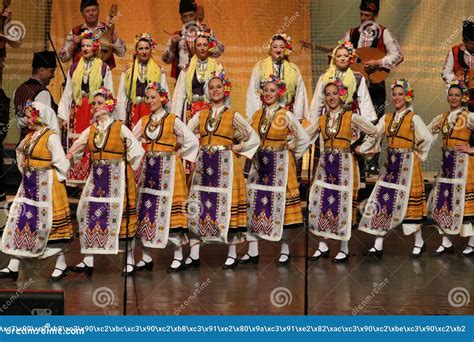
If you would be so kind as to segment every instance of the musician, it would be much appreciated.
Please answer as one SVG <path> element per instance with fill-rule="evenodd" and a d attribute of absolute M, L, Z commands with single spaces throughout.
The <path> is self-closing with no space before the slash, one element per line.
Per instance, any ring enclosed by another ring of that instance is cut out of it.
<path fill-rule="evenodd" d="M 115 54 L 119 57 L 124 57 L 126 50 L 126 46 L 124 41 L 118 37 L 113 20 L 109 17 L 107 17 L 107 23 L 103 22 L 99 22 L 99 5 L 97 0 L 81 0 L 80 9 L 82 15 L 86 23 L 74 27 L 68 35 L 64 46 L 59 52 L 59 56 L 62 62 L 66 62 L 72 59 L 75 63 L 81 58 L 81 50 L 80 46 L 81 34 L 85 31 L 91 31 L 95 33 L 101 38 L 102 44 L 102 51 L 107 47 L 104 43 L 108 34 L 110 34 L 111 41 L 110 44 L 113 45 L 113 53 L 105 61 L 112 70 L 116 65 L 114 55 Z"/>
<path fill-rule="evenodd" d="M 181 30 L 174 32 L 168 41 L 162 57 L 163 62 L 167 64 L 172 64 L 171 76 L 176 79 L 178 79 L 179 73 L 189 65 L 191 59 L 194 55 L 194 42 L 197 37 L 197 31 L 204 31 L 210 33 L 215 37 L 215 36 L 214 32 L 204 24 L 201 23 L 198 13 L 198 7 L 194 0 L 180 0 L 179 12 L 183 26 Z M 216 37 L 215 41 L 216 46 L 210 57 L 216 58 L 220 57 L 224 51 L 224 46 Z"/>
<path fill-rule="evenodd" d="M 463 21 L 462 43 L 452 47 L 446 58 L 442 74 L 444 81 L 448 84 L 452 81 L 456 80 L 461 81 L 465 81 L 466 71 L 472 70 L 474 67 L 474 22 L 469 20 Z M 474 106 L 468 102 L 468 107 L 469 111 L 474 111 Z M 471 89 L 470 99 L 474 97 Z"/>
<path fill-rule="evenodd" d="M 347 31 L 343 38 L 344 41 L 350 41 L 356 49 L 362 47 L 371 47 L 376 48 L 386 53 L 384 58 L 376 60 L 369 60 L 364 63 L 366 69 L 384 69 L 389 70 L 398 65 L 403 61 L 403 55 L 399 43 L 389 30 L 376 22 L 377 17 L 380 9 L 380 0 L 361 0 L 360 11 L 361 25 Z M 368 88 L 378 119 L 384 115 L 386 104 L 386 95 L 385 82 L 379 83 L 369 83 Z M 368 165 L 367 172 L 374 174 L 379 174 L 378 159 L 379 155 L 375 155 Z"/>
<path fill-rule="evenodd" d="M 13 96 L 15 109 L 15 113 L 17 125 L 20 131 L 20 141 L 25 137 L 29 130 L 28 131 L 27 119 L 24 114 L 24 108 L 27 101 L 30 100 L 41 103 L 52 109 L 56 114 L 58 107 L 47 87 L 54 76 L 56 65 L 56 58 L 54 52 L 50 51 L 42 51 L 40 52 L 35 52 L 33 56 L 32 67 L 32 76 L 15 90 Z"/>

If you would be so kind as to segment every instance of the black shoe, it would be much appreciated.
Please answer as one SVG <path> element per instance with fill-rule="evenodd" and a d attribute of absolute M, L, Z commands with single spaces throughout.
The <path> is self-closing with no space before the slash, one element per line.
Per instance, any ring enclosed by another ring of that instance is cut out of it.
<path fill-rule="evenodd" d="M 315 261 L 322 257 L 324 259 L 328 259 L 329 255 L 329 249 L 323 252 L 318 248 L 316 252 L 318 251 L 321 253 L 317 256 L 313 256 L 315 255 L 308 257 L 309 262 L 310 261 Z"/>
<path fill-rule="evenodd" d="M 125 269 L 129 268 L 128 267 L 128 266 L 132 266 L 132 270 L 130 271 L 126 271 L 126 270 L 121 273 L 121 276 L 126 276 L 124 277 L 132 276 L 136 271 L 135 266 L 132 264 L 127 264 Z"/>
<path fill-rule="evenodd" d="M 237 261 L 241 264 L 247 264 L 252 263 L 256 265 L 258 265 L 259 261 L 259 257 L 258 253 L 256 256 L 250 256 L 248 253 L 245 255 L 249 257 L 246 259 L 240 259 Z"/>
<path fill-rule="evenodd" d="M 380 259 L 381 258 L 383 257 L 383 249 L 379 250 L 374 247 L 371 247 L 376 250 L 372 251 L 370 250 L 368 251 L 363 253 L 364 256 L 368 256 L 372 257 L 373 256 Z"/>
<path fill-rule="evenodd" d="M 190 257 L 187 258 L 191 259 L 191 263 L 186 263 L 185 261 L 184 266 L 186 268 L 194 267 L 199 268 L 200 264 L 200 259 L 198 258 L 199 259 L 194 259 Z"/>
<path fill-rule="evenodd" d="M 84 262 L 80 262 L 85 266 L 73 266 L 66 268 L 70 271 L 76 273 L 84 273 L 88 276 L 91 276 L 93 273 L 94 269 L 93 265 L 92 267 L 87 266 Z"/>
<path fill-rule="evenodd" d="M 349 256 L 350 255 L 342 251 L 338 251 L 346 256 L 340 259 L 333 258 L 332 261 L 334 263 L 343 263 L 348 261 Z"/>
<path fill-rule="evenodd" d="M 230 256 L 226 257 L 234 260 L 232 264 L 224 264 L 222 267 L 222 269 L 231 269 L 236 268 L 238 264 L 238 260 L 236 258 L 232 257 L 228 257 Z"/>
<path fill-rule="evenodd" d="M 183 259 L 179 260 L 177 259 L 173 259 L 174 262 L 175 260 L 180 262 L 180 265 L 176 268 L 171 267 L 171 266 L 167 268 L 167 273 L 172 273 L 180 271 L 185 269 L 185 268 L 184 264 Z"/>
<path fill-rule="evenodd" d="M 454 247 L 452 244 L 450 247 L 446 247 L 441 244 L 441 246 L 440 247 L 444 248 L 440 251 L 434 251 L 432 254 L 432 256 L 440 256 L 444 254 L 450 254 L 452 255 L 454 251 Z"/>
<path fill-rule="evenodd" d="M 17 271 L 15 272 L 11 271 L 7 266 L 8 272 L 0 272 L 0 278 L 4 279 L 8 278 L 15 282 L 17 281 L 19 274 L 19 272 Z"/>
<path fill-rule="evenodd" d="M 135 265 L 135 270 L 138 271 L 146 270 L 148 271 L 152 271 L 153 267 L 153 260 L 149 261 L 151 262 L 146 262 L 142 259 L 136 264 L 140 263 L 140 261 L 143 261 L 144 263 L 144 265 L 139 266 Z"/>
<path fill-rule="evenodd" d="M 421 251 L 418 253 L 414 253 L 412 252 L 409 257 L 410 258 L 414 259 L 419 258 L 420 258 L 424 251 L 425 251 L 426 247 L 426 243 L 422 243 L 424 244 L 421 247 L 417 246 L 413 247 L 416 248 L 417 248 Z"/>
<path fill-rule="evenodd" d="M 290 262 L 291 258 L 291 255 L 289 254 L 284 253 L 280 253 L 279 258 L 279 260 L 282 255 L 288 256 L 286 257 L 288 258 L 284 261 L 282 261 L 278 260 L 277 264 L 278 266 L 282 266 L 286 265 Z"/>
<path fill-rule="evenodd" d="M 468 245 L 467 244 L 466 248 L 469 247 L 471 248 L 471 252 L 467 253 L 462 253 L 463 256 L 469 258 L 469 257 L 473 257 L 474 255 L 474 246 Z"/>
<path fill-rule="evenodd" d="M 62 272 L 57 276 L 51 276 L 46 280 L 49 282 L 56 282 L 61 280 L 67 276 L 68 275 L 68 271 L 67 268 L 63 269 L 55 268 L 55 270 L 58 270 Z"/>

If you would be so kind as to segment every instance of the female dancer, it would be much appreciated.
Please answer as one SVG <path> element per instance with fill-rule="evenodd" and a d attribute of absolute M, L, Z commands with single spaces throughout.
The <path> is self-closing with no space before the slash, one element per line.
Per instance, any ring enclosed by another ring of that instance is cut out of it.
<path fill-rule="evenodd" d="M 134 65 L 130 64 L 124 67 L 121 77 L 117 99 L 117 107 L 116 111 L 120 120 L 128 123 L 130 128 L 133 128 L 141 118 L 150 114 L 149 106 L 145 102 L 145 90 L 148 84 L 152 82 L 160 83 L 162 88 L 169 93 L 166 78 L 164 71 L 153 59 L 152 54 L 157 45 L 156 41 L 152 37 L 150 33 L 140 33 L 135 36 L 135 53 L 133 61 Z M 127 121 L 126 113 L 131 113 Z M 133 72 L 133 80 L 132 77 L 132 70 Z"/>
<path fill-rule="evenodd" d="M 199 147 L 199 141 L 177 116 L 166 111 L 164 107 L 169 101 L 167 90 L 158 83 L 153 82 L 146 87 L 145 100 L 151 114 L 143 117 L 139 120 L 133 130 L 134 135 L 140 140 L 144 140 L 146 144 L 146 153 L 143 174 L 138 190 L 138 223 L 137 238 L 141 241 L 143 253 L 141 260 L 136 264 L 136 270 L 152 270 L 153 264 L 148 248 L 165 248 L 169 240 L 175 245 L 174 258 L 167 272 L 174 272 L 184 268 L 182 246 L 188 242 L 186 235 L 188 225 L 187 221 L 186 204 L 188 193 L 182 159 L 195 162 Z"/>
<path fill-rule="evenodd" d="M 90 31 L 86 31 L 81 36 L 81 50 L 82 56 L 78 62 L 73 63 L 68 73 L 65 88 L 59 103 L 58 112 L 58 116 L 62 119 L 63 125 L 68 131 L 66 145 L 68 151 L 79 136 L 90 124 L 91 120 L 91 103 L 94 93 L 103 86 L 109 89 L 113 89 L 112 76 L 108 65 L 101 60 L 99 56 L 100 50 L 100 41 L 98 36 Z M 85 151 L 81 162 L 75 163 L 74 167 L 69 170 L 67 185 L 84 185 L 90 169 L 90 161 L 89 152 Z"/>
<path fill-rule="evenodd" d="M 132 170 L 138 167 L 144 152 L 140 143 L 122 122 L 114 120 L 112 113 L 115 103 L 112 93 L 107 88 L 101 88 L 93 95 L 93 124 L 83 131 L 68 153 L 68 157 L 76 162 L 81 160 L 85 146 L 90 151 L 92 163 L 90 173 L 78 204 L 77 215 L 80 235 L 81 253 L 85 254 L 84 259 L 77 265 L 69 268 L 73 272 L 91 275 L 94 268 L 94 254 L 117 254 L 119 249 L 119 240 L 131 240 L 127 252 L 127 264 L 122 275 L 131 275 L 134 271 L 133 246 L 137 222 L 135 194 L 136 190 L 134 176 Z"/>
<path fill-rule="evenodd" d="M 257 264 L 259 260 L 258 245 L 258 238 L 273 241 L 282 241 L 278 265 L 286 265 L 290 260 L 290 256 L 288 240 L 290 228 L 295 228 L 302 225 L 303 219 L 296 173 L 296 161 L 302 157 L 310 142 L 310 138 L 299 122 L 292 113 L 285 109 L 280 100 L 284 96 L 286 89 L 285 82 L 272 76 L 268 79 L 263 81 L 261 85 L 264 107 L 256 112 L 252 117 L 251 125 L 260 136 L 260 146 L 254 157 L 247 184 L 248 190 L 248 224 L 247 241 L 249 241 L 249 248 L 247 254 L 239 260 L 241 264 L 252 263 Z"/>
<path fill-rule="evenodd" d="M 247 197 L 245 181 L 241 165 L 237 153 L 251 159 L 258 148 L 259 142 L 258 135 L 240 114 L 229 108 L 231 87 L 223 72 L 212 73 L 206 84 L 206 93 L 210 101 L 211 109 L 198 112 L 189 122 L 188 126 L 192 131 L 200 136 L 200 147 L 195 170 L 193 174 L 188 203 L 189 212 L 188 227 L 194 236 L 191 240 L 191 248 L 189 257 L 185 260 L 186 266 L 199 265 L 199 254 L 200 242 L 223 242 L 229 245 L 228 256 L 223 268 L 234 268 L 237 264 L 236 244 L 242 241 L 242 232 L 246 232 L 247 220 Z"/>
<path fill-rule="evenodd" d="M 354 156 L 351 152 L 351 145 L 352 131 L 356 129 L 361 131 L 367 135 L 366 140 L 363 144 L 357 147 L 355 152 L 359 154 L 367 153 L 377 141 L 378 137 L 376 127 L 363 117 L 345 109 L 343 105 L 347 100 L 348 90 L 340 79 L 335 78 L 329 80 L 323 89 L 326 107 L 325 114 L 319 117 L 317 121 L 307 128 L 314 141 L 320 133 L 322 139 L 323 149 L 317 168 L 315 178 L 311 186 L 309 201 L 309 215 L 308 219 L 310 232 L 322 238 L 317 249 L 310 260 L 317 260 L 321 257 L 327 259 L 329 255 L 329 249 L 326 239 L 330 238 L 341 241 L 340 250 L 333 260 L 334 263 L 338 263 L 348 261 L 349 251 L 348 243 L 351 236 L 351 229 L 356 219 L 357 197 L 359 186 L 359 176 L 358 169 Z"/>
<path fill-rule="evenodd" d="M 22 175 L 22 181 L 10 210 L 8 220 L 2 238 L 2 252 L 13 256 L 6 268 L 0 271 L 0 278 L 9 278 L 16 282 L 19 274 L 19 266 L 21 258 L 43 258 L 58 254 L 54 271 L 48 279 L 49 282 L 59 281 L 67 275 L 65 255 L 63 249 L 73 236 L 73 232 L 68 201 L 64 183 L 69 167 L 69 162 L 64 154 L 58 134 L 59 128 L 56 115 L 49 107 L 37 102 L 27 102 L 25 109 L 28 127 L 30 131 L 20 143 L 17 149 L 17 158 L 18 166 Z"/>
<path fill-rule="evenodd" d="M 383 253 L 383 238 L 392 229 L 401 224 L 405 235 L 415 234 L 415 242 L 410 258 L 417 258 L 421 256 L 426 247 L 421 232 L 423 218 L 426 214 L 426 204 L 424 188 L 424 180 L 420 161 L 426 161 L 433 139 L 432 134 L 419 116 L 414 113 L 411 105 L 414 96 L 412 87 L 408 81 L 404 79 L 394 81 L 391 87 L 392 93 L 392 101 L 395 108 L 395 113 L 388 113 L 381 118 L 376 127 L 381 137 L 386 136 L 388 145 L 386 162 L 371 194 L 359 226 L 359 230 L 376 236 L 375 244 L 366 254 L 370 256 L 382 257 Z"/>
<path fill-rule="evenodd" d="M 462 252 L 464 256 L 474 256 L 474 232 L 471 222 L 474 218 L 474 156 L 468 154 L 472 149 L 469 145 L 470 137 L 474 128 L 474 113 L 470 113 L 465 106 L 468 99 L 467 90 L 460 81 L 453 81 L 447 86 L 447 100 L 450 106 L 450 110 L 437 116 L 428 127 L 435 137 L 441 133 L 442 137 L 442 164 L 428 200 L 428 213 L 433 219 L 442 237 L 442 243 L 432 255 L 437 256 L 445 254 L 453 254 L 453 245 L 450 239 L 449 235 L 458 235 L 469 238 L 468 244 Z"/>

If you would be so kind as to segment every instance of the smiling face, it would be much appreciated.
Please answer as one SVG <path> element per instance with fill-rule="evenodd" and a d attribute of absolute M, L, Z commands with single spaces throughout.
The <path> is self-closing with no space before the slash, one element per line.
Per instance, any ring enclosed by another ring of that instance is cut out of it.
<path fill-rule="evenodd" d="M 285 55 L 285 47 L 286 45 L 284 41 L 280 39 L 275 39 L 277 40 L 273 40 L 270 46 L 270 54 L 272 58 L 273 59 L 277 61 L 281 61 L 284 59 Z"/>
<path fill-rule="evenodd" d="M 407 102 L 405 98 L 405 93 L 403 87 L 399 86 L 395 86 L 392 90 L 392 102 L 396 110 L 399 111 L 406 109 L 407 105 Z"/>
<path fill-rule="evenodd" d="M 89 59 L 95 56 L 97 52 L 95 48 L 94 50 L 93 43 L 94 42 L 90 39 L 82 39 L 81 42 L 81 51 L 82 55 L 85 59 Z"/>
<path fill-rule="evenodd" d="M 145 102 L 149 108 L 152 113 L 159 112 L 163 107 L 161 102 L 161 98 L 157 90 L 155 89 L 149 89 L 146 91 L 145 98 Z"/>
<path fill-rule="evenodd" d="M 224 92 L 224 85 L 221 79 L 217 78 L 214 78 L 209 81 L 209 86 L 208 84 L 209 89 L 209 93 L 211 98 L 211 101 L 216 104 L 222 103 L 224 100 L 225 95 Z"/>
<path fill-rule="evenodd" d="M 263 89 L 262 95 L 264 103 L 268 106 L 271 106 L 277 102 L 279 98 L 278 91 L 278 86 L 273 82 L 268 82 L 264 84 Z"/>
<path fill-rule="evenodd" d="M 209 55 L 209 43 L 207 38 L 201 37 L 196 39 L 195 44 L 195 53 L 197 57 L 201 60 L 206 60 Z"/>
<path fill-rule="evenodd" d="M 145 63 L 149 60 L 151 53 L 151 48 L 150 43 L 146 41 L 141 40 L 137 43 L 136 48 L 136 50 L 138 58 L 140 63 Z"/>
<path fill-rule="evenodd" d="M 447 100 L 452 110 L 460 108 L 462 105 L 462 100 L 463 94 L 460 88 L 458 87 L 451 87 L 448 92 Z"/>
<path fill-rule="evenodd" d="M 96 95 L 93 99 L 93 101 L 91 104 L 93 113 L 97 112 L 99 110 L 106 110 L 106 105 L 105 103 L 106 101 L 104 97 L 100 95 Z"/>
<path fill-rule="evenodd" d="M 325 87 L 324 92 L 324 94 L 325 102 L 329 110 L 332 111 L 338 110 L 341 108 L 342 102 L 338 87 L 334 84 L 329 84 Z"/>
<path fill-rule="evenodd" d="M 344 47 L 339 47 L 336 52 L 335 55 L 335 64 L 337 68 L 344 71 L 345 70 L 349 67 L 350 62 L 350 58 L 349 51 Z"/>

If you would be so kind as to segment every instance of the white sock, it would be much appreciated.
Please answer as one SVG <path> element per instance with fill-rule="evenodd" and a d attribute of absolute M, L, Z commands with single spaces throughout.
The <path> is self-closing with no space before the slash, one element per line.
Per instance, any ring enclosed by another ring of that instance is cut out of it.
<path fill-rule="evenodd" d="M 474 246 L 474 236 L 471 236 L 468 241 L 468 245 L 466 247 L 463 251 L 462 253 L 464 254 L 468 254 L 472 252 L 474 248 L 469 246 Z"/>
<path fill-rule="evenodd" d="M 283 232 L 281 242 L 281 246 L 280 253 L 279 262 L 284 262 L 288 260 L 290 254 L 289 245 L 289 238 L 290 230 L 286 229 L 287 230 L 283 230 Z"/>
<path fill-rule="evenodd" d="M 422 236 L 422 232 L 421 229 L 415 233 L 415 246 L 422 247 L 424 245 L 424 241 Z"/>
<path fill-rule="evenodd" d="M 92 254 L 88 254 L 84 257 L 83 261 L 76 265 L 76 266 L 80 267 L 84 267 L 83 263 L 84 264 L 89 267 L 93 267 L 94 265 L 94 255 Z"/>
<path fill-rule="evenodd" d="M 59 253 L 61 254 L 58 254 L 55 266 L 55 270 L 53 271 L 52 276 L 55 277 L 59 276 L 62 272 L 62 271 L 66 269 L 67 266 L 66 261 L 65 254 L 63 253 Z"/>
<path fill-rule="evenodd" d="M 227 258 L 225 262 L 226 265 L 230 265 L 234 263 L 237 256 L 236 251 L 236 244 L 230 244 L 229 246 Z"/>
<path fill-rule="evenodd" d="M 188 257 L 185 262 L 187 264 L 191 264 L 192 260 L 196 260 L 199 259 L 200 244 L 199 242 L 195 242 L 192 246 L 191 244 L 190 253 Z"/>
<path fill-rule="evenodd" d="M 148 248 L 143 246 L 142 247 L 142 257 L 140 261 L 135 265 L 138 266 L 144 266 L 146 262 L 147 263 L 148 263 L 152 261 L 152 258 Z"/>
<path fill-rule="evenodd" d="M 379 251 L 383 250 L 383 244 L 384 238 L 382 237 L 376 237 L 374 245 L 369 251 L 372 252 L 376 252 L 377 250 Z"/>
<path fill-rule="evenodd" d="M 449 237 L 445 235 L 442 238 L 442 242 L 441 244 L 436 251 L 437 252 L 442 252 L 443 250 L 452 246 L 452 243 Z"/>
<path fill-rule="evenodd" d="M 20 263 L 20 259 L 15 258 L 11 258 L 7 267 L 7 268 L 2 269 L 0 272 L 6 272 L 4 273 L 14 272 L 18 272 Z"/>
<path fill-rule="evenodd" d="M 317 257 L 323 253 L 321 252 L 325 252 L 328 251 L 329 248 L 326 242 L 326 241 L 323 240 L 319 242 L 318 250 L 317 248 L 316 252 L 312 255 L 315 257 Z"/>
<path fill-rule="evenodd" d="M 174 255 L 174 259 L 171 264 L 171 268 L 177 268 L 180 266 L 181 262 L 183 259 L 182 246 L 175 246 Z"/>
<path fill-rule="evenodd" d="M 258 245 L 258 241 L 250 241 L 248 246 L 248 250 L 247 254 L 242 257 L 241 260 L 245 260 L 249 259 L 249 256 L 255 257 L 256 256 L 259 254 Z"/>
<path fill-rule="evenodd" d="M 347 257 L 348 253 L 349 253 L 348 242 L 349 241 L 341 241 L 340 252 L 336 255 L 335 259 L 342 259 L 346 257 Z M 344 254 L 345 253 L 347 254 Z"/>

